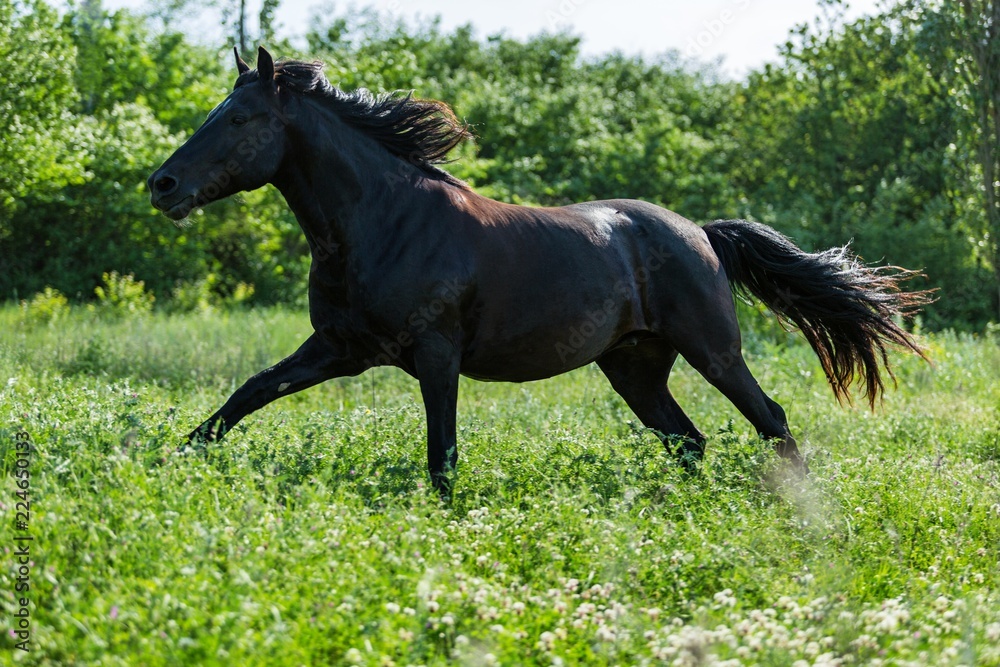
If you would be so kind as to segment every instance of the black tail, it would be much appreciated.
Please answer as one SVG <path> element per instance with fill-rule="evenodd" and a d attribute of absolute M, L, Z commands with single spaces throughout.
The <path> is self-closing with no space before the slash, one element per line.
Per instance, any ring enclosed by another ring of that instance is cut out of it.
<path fill-rule="evenodd" d="M 850 399 L 849 389 L 856 376 L 864 378 L 865 394 L 872 407 L 884 390 L 881 367 L 892 377 L 885 344 L 896 344 L 926 358 L 914 338 L 894 321 L 894 316 L 909 316 L 932 300 L 929 291 L 905 292 L 899 285 L 917 274 L 894 266 L 877 267 L 865 265 L 844 246 L 813 254 L 803 251 L 785 236 L 765 225 L 739 220 L 710 222 L 703 228 L 731 283 L 737 292 L 756 297 L 783 321 L 794 323 L 803 333 L 818 356 L 838 400 Z"/>

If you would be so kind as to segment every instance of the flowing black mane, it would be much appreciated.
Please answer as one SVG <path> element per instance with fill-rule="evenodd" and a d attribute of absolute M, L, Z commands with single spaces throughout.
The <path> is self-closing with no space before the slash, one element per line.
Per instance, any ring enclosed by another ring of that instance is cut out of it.
<path fill-rule="evenodd" d="M 472 136 L 466 125 L 458 120 L 448 105 L 440 101 L 416 99 L 410 94 L 388 93 L 376 95 L 363 88 L 350 92 L 346 92 L 332 85 L 323 74 L 323 63 L 319 61 L 308 62 L 291 60 L 276 63 L 274 79 L 277 85 L 298 93 L 320 98 L 347 123 L 375 139 L 392 154 L 415 165 L 430 175 L 463 187 L 468 185 L 433 165 L 444 163 L 451 149 Z M 255 68 L 240 75 L 233 89 L 260 80 Z"/>

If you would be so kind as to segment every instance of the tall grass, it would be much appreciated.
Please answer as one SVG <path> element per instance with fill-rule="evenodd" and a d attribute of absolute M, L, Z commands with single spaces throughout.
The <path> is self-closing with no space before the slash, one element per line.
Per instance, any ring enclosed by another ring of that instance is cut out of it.
<path fill-rule="evenodd" d="M 243 379 L 293 351 L 310 330 L 306 315 L 280 310 L 143 317 L 112 322 L 75 310 L 50 325 L 24 322 L 19 309 L 0 309 L 0 453 L 3 461 L 0 596 L 5 610 L 16 607 L 13 537 L 15 432 L 28 431 L 35 446 L 31 466 L 31 650 L 24 654 L 7 635 L 0 662 L 37 665 L 564 664 L 1000 664 L 1000 385 L 1000 346 L 995 338 L 941 334 L 926 338 L 934 366 L 909 358 L 897 359 L 898 386 L 876 413 L 836 404 L 808 347 L 782 332 L 757 326 L 747 337 L 749 364 L 766 390 L 784 406 L 813 471 L 806 480 L 782 479 L 781 463 L 726 400 L 687 367 L 677 369 L 671 388 L 689 414 L 711 436 L 706 462 L 695 476 L 680 470 L 592 367 L 547 381 L 521 385 L 462 382 L 459 410 L 460 465 L 454 499 L 443 505 L 426 487 L 423 414 L 415 381 L 400 372 L 380 369 L 291 396 L 251 416 L 203 458 L 181 448 L 183 434 L 212 412 Z"/>

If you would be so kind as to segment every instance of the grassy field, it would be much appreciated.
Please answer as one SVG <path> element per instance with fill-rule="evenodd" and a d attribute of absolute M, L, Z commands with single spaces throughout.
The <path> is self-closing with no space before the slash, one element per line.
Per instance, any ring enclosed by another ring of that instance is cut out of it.
<path fill-rule="evenodd" d="M 685 476 L 593 368 L 526 386 L 463 381 L 459 410 L 460 464 L 454 502 L 444 506 L 426 487 L 423 414 L 415 381 L 389 368 L 333 382 L 281 401 L 251 416 L 204 458 L 181 449 L 182 435 L 215 410 L 244 378 L 292 351 L 310 330 L 305 315 L 278 310 L 104 319 L 76 310 L 51 324 L 27 324 L 16 307 L 0 309 L 0 453 L 3 461 L 0 584 L 5 627 L 0 663 L 40 665 L 360 665 L 843 664 L 1000 665 L 1000 338 L 941 334 L 925 338 L 935 365 L 898 357 L 898 385 L 878 411 L 837 406 L 808 347 L 778 331 L 763 327 L 746 340 L 749 362 L 761 383 L 784 407 L 813 471 L 805 481 L 772 482 L 782 467 L 732 406 L 686 366 L 675 371 L 674 394 L 711 440 L 701 473 Z M 26 531 L 15 527 L 18 442 L 34 443 L 28 455 L 30 515 Z M 31 535 L 27 593 L 16 593 L 19 571 L 16 536 Z M 15 649 L 20 597 L 30 600 L 30 651 Z"/>

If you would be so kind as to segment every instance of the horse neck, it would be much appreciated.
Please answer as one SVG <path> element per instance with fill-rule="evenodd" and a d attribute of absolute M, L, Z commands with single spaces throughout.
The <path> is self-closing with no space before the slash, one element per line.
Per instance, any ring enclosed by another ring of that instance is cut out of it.
<path fill-rule="evenodd" d="M 350 249 L 365 251 L 393 236 L 385 226 L 400 218 L 394 210 L 403 206 L 396 184 L 404 179 L 399 174 L 417 169 L 394 157 L 370 138 L 348 126 L 333 113 L 310 101 L 302 104 L 295 128 L 289 134 L 287 156 L 274 182 L 295 214 L 307 238 L 314 258 L 328 256 L 334 248 L 339 252 Z"/>

